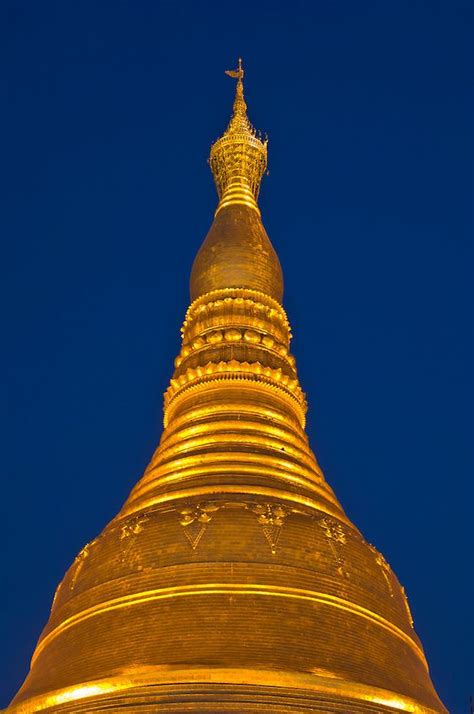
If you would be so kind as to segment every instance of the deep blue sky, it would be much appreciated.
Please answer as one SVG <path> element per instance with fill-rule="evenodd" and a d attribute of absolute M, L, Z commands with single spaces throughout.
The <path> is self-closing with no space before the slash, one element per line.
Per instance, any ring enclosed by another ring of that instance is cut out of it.
<path fill-rule="evenodd" d="M 286 272 L 286 306 L 294 331 L 293 347 L 310 406 L 308 432 L 327 477 L 352 519 L 386 557 L 405 586 L 439 694 L 453 714 L 465 712 L 472 682 L 472 588 L 472 434 L 470 181 L 472 101 L 468 78 L 471 70 L 472 32 L 469 2 L 414 0 L 200 2 L 3 0 L 0 11 L 1 165 L 1 301 L 3 310 L 0 373 L 7 387 L 1 415 L 3 486 L 1 621 L 1 703 L 6 704 L 25 676 L 30 655 L 47 617 L 54 589 L 78 551 L 115 515 L 152 454 L 161 432 L 161 401 L 179 345 L 179 329 L 188 301 L 188 277 L 193 257 L 208 229 L 216 199 L 206 160 L 211 142 L 224 130 L 231 109 L 233 82 L 222 74 L 242 54 L 246 69 L 246 94 L 253 125 L 269 133 L 269 172 L 260 194 L 264 221 Z"/>

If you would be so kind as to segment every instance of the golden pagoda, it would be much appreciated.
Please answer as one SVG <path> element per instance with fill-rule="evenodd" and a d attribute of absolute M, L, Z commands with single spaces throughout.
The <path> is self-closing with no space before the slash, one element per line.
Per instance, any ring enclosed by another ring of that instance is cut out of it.
<path fill-rule="evenodd" d="M 291 329 L 282 306 L 283 280 L 280 264 L 263 225 L 257 201 L 261 179 L 267 167 L 267 146 L 249 122 L 243 89 L 242 63 L 231 74 L 237 81 L 232 117 L 224 134 L 211 147 L 210 162 L 219 197 L 215 218 L 193 264 L 190 287 L 192 301 L 182 326 L 182 345 L 164 401 L 164 430 L 157 451 L 117 517 L 80 552 L 57 589 L 48 622 L 37 645 L 27 679 L 7 711 L 13 714 L 115 712 L 209 713 L 378 712 L 446 713 L 433 687 L 423 649 L 415 632 L 405 593 L 386 560 L 362 535 L 347 517 L 321 471 L 305 433 L 306 402 L 289 348 Z"/>

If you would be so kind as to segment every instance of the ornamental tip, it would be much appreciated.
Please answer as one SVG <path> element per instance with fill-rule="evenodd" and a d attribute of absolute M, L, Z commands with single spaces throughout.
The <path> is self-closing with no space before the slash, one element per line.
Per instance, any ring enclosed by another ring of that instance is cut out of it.
<path fill-rule="evenodd" d="M 237 70 L 225 70 L 225 74 L 237 80 L 236 86 L 235 97 L 233 107 L 233 113 L 225 134 L 241 131 L 248 131 L 255 135 L 256 133 L 247 116 L 247 105 L 244 96 L 243 83 L 244 71 L 241 58 L 239 57 Z"/>
<path fill-rule="evenodd" d="M 211 147 L 210 164 L 220 201 L 217 211 L 227 205 L 239 203 L 247 205 L 259 211 L 257 201 L 261 180 L 267 165 L 267 140 L 262 141 L 247 116 L 247 106 L 244 96 L 243 82 L 244 72 L 241 59 L 239 57 L 237 70 L 225 70 L 225 74 L 237 80 L 232 116 L 225 132 Z"/>
<path fill-rule="evenodd" d="M 229 75 L 228 76 L 242 80 L 244 76 L 244 70 L 242 64 L 242 60 L 240 57 L 238 60 L 238 66 L 237 70 L 225 70 L 225 74 Z"/>

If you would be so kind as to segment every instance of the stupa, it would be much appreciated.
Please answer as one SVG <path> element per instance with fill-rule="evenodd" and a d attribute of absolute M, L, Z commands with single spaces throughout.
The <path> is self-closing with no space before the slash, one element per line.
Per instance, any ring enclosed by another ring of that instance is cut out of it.
<path fill-rule="evenodd" d="M 191 274 L 191 303 L 182 326 L 182 345 L 164 401 L 164 432 L 152 460 L 118 515 L 78 555 L 56 591 L 49 620 L 36 647 L 27 679 L 8 709 L 11 714 L 116 712 L 127 713 L 225 712 L 290 714 L 295 712 L 386 713 L 411 712 L 429 714 L 446 712 L 432 685 L 423 648 L 415 632 L 405 593 L 386 560 L 363 536 L 346 515 L 322 473 L 305 434 L 306 401 L 289 347 L 292 333 L 282 304 L 283 282 L 281 266 L 261 220 L 257 194 L 267 165 L 267 144 L 249 123 L 243 88 L 242 64 L 229 74 L 237 79 L 233 115 L 225 132 L 211 147 L 210 164 L 220 198 L 212 225 L 196 257 Z"/>

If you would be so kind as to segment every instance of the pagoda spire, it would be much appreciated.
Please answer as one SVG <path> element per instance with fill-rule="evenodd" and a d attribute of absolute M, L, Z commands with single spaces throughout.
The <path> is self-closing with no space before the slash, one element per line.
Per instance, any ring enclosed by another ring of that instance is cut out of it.
<path fill-rule="evenodd" d="M 261 180 L 267 166 L 267 140 L 262 140 L 248 118 L 243 85 L 244 70 L 240 59 L 236 70 L 227 70 L 226 74 L 237 80 L 232 116 L 224 133 L 211 147 L 209 162 L 220 199 L 209 232 L 195 259 L 191 273 L 190 290 L 192 300 L 215 290 L 231 288 L 252 289 L 269 296 L 281 304 L 283 295 L 283 277 L 279 260 L 262 223 L 260 210 L 257 203 Z"/>
<path fill-rule="evenodd" d="M 225 132 L 212 146 L 209 161 L 215 182 L 220 201 L 216 211 L 216 216 L 223 207 L 231 205 L 246 205 L 260 213 L 257 203 L 261 180 L 267 166 L 267 140 L 262 140 L 248 118 L 243 85 L 244 70 L 242 65 L 242 61 L 239 57 L 237 70 L 225 70 L 227 76 L 237 79 L 236 89 L 232 116 Z"/>
<path fill-rule="evenodd" d="M 225 74 L 233 78 L 237 78 L 235 97 L 233 107 L 233 114 L 225 134 L 243 132 L 247 131 L 254 136 L 255 132 L 247 116 L 247 105 L 245 101 L 243 84 L 244 72 L 241 58 L 239 58 L 237 70 L 225 70 Z"/>

